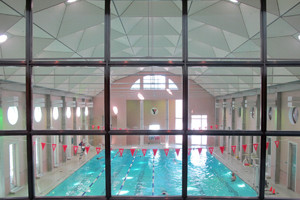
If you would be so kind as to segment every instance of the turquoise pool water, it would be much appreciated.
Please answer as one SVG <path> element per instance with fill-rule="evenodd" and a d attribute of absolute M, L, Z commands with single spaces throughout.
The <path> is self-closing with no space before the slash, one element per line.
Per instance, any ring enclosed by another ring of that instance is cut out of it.
<path fill-rule="evenodd" d="M 112 160 L 111 164 L 112 172 L 111 180 L 112 182 L 112 195 L 119 195 L 134 196 L 139 195 L 148 196 L 181 195 L 182 185 L 181 181 L 182 177 L 181 172 L 182 168 L 181 151 L 178 157 L 172 148 L 166 158 L 164 150 L 158 150 L 155 158 L 152 150 L 147 150 L 145 158 L 141 150 L 136 150 L 134 156 L 131 155 L 130 150 L 124 150 L 122 158 L 116 150 L 111 152 Z M 192 150 L 189 160 L 188 167 L 188 195 L 193 196 L 247 196 L 253 197 L 258 195 L 251 187 L 241 180 L 238 176 L 235 182 L 231 182 L 231 171 L 204 149 L 200 156 L 197 150 Z M 98 160 L 95 158 L 104 156 L 104 150 L 90 160 L 46 195 L 49 196 L 92 196 L 105 195 L 105 159 Z"/>

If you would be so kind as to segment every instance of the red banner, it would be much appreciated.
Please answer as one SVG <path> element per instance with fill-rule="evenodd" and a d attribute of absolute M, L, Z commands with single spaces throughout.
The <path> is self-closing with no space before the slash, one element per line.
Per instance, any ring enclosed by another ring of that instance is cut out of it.
<path fill-rule="evenodd" d="M 95 125 L 92 125 L 92 129 L 96 128 L 95 127 Z"/>
<path fill-rule="evenodd" d="M 87 153 L 88 154 L 90 147 L 91 146 L 86 146 L 85 149 Z"/>
<path fill-rule="evenodd" d="M 168 156 L 169 150 L 170 149 L 164 149 L 164 151 L 166 155 L 167 156 Z"/>
<path fill-rule="evenodd" d="M 157 150 L 158 149 L 153 149 L 154 156 L 156 156 Z"/>
<path fill-rule="evenodd" d="M 98 131 L 100 128 L 100 126 L 97 126 Z"/>
<path fill-rule="evenodd" d="M 257 151 L 258 145 L 256 142 L 254 145 L 253 143 L 253 146 L 255 150 L 256 151 Z"/>
<path fill-rule="evenodd" d="M 279 141 L 274 141 L 277 148 L 279 147 Z"/>
<path fill-rule="evenodd" d="M 210 147 L 208 148 L 211 155 L 212 155 L 214 148 L 215 147 Z"/>
<path fill-rule="evenodd" d="M 268 149 L 269 143 L 268 141 L 266 144 L 266 149 Z"/>
<path fill-rule="evenodd" d="M 120 154 L 121 158 L 124 150 L 123 148 L 122 148 L 119 149 Z"/>
<path fill-rule="evenodd" d="M 191 152 L 191 148 L 188 148 L 188 154 L 189 156 Z"/>
<path fill-rule="evenodd" d="M 179 155 L 180 149 L 175 149 L 177 156 Z"/>
<path fill-rule="evenodd" d="M 133 157 L 135 150 L 135 149 L 130 149 L 131 154 Z"/>
<path fill-rule="evenodd" d="M 203 148 L 198 148 L 199 155 L 200 153 L 201 155 L 202 149 Z"/>
<path fill-rule="evenodd" d="M 36 142 L 34 140 L 33 142 L 33 146 L 35 146 Z"/>
<path fill-rule="evenodd" d="M 247 146 L 247 144 L 243 144 L 245 145 L 242 145 L 242 147 L 244 151 L 245 152 L 246 152 Z"/>
<path fill-rule="evenodd" d="M 96 147 L 96 151 L 98 155 L 99 154 L 101 150 L 101 148 L 100 147 Z"/>
<path fill-rule="evenodd" d="M 145 156 L 147 149 L 142 149 L 142 152 L 144 156 Z"/>
<path fill-rule="evenodd" d="M 77 154 L 78 146 L 73 146 L 73 147 L 75 154 Z"/>
<path fill-rule="evenodd" d="M 232 145 L 234 146 L 231 146 L 231 148 L 234 154 L 235 154 L 236 149 L 236 145 Z"/>
<path fill-rule="evenodd" d="M 63 145 L 63 147 L 64 153 L 66 151 L 67 147 L 67 145 Z"/>
<path fill-rule="evenodd" d="M 221 153 L 223 154 L 225 146 L 224 148 L 224 146 L 220 146 Z"/>
<path fill-rule="evenodd" d="M 41 143 L 42 149 L 43 151 L 44 149 L 44 148 L 46 144 L 47 143 Z"/>
<path fill-rule="evenodd" d="M 56 145 L 57 144 L 52 144 L 52 148 L 54 152 L 55 151 Z"/>

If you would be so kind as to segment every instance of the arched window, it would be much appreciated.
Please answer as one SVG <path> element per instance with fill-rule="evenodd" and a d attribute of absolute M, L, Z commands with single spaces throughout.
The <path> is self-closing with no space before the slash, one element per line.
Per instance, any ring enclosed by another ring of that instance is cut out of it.
<path fill-rule="evenodd" d="M 167 89 L 174 90 L 178 90 L 178 88 L 176 84 L 170 79 L 169 78 L 167 83 L 166 81 L 166 77 L 162 75 L 148 75 L 143 77 L 143 83 L 142 88 L 145 90 L 163 90 Z M 131 90 L 140 90 L 141 88 L 141 79 L 139 79 L 131 86 Z"/>

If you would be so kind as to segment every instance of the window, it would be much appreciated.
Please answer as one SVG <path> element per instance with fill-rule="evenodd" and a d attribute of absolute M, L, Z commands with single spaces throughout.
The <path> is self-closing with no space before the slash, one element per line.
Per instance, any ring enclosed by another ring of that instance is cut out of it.
<path fill-rule="evenodd" d="M 192 115 L 191 118 L 191 129 L 194 130 L 207 130 L 207 115 Z"/>
<path fill-rule="evenodd" d="M 18 186 L 17 175 L 18 177 L 17 170 L 17 157 L 16 159 L 17 153 L 17 149 L 16 144 L 9 144 L 9 170 L 10 190 L 12 190 Z"/>
<path fill-rule="evenodd" d="M 166 87 L 166 80 L 165 76 L 159 75 L 151 75 L 147 76 L 144 76 L 143 79 L 143 89 L 146 90 L 164 90 Z"/>
<path fill-rule="evenodd" d="M 19 116 L 18 112 L 18 108 L 16 106 L 12 106 L 8 108 L 7 113 L 7 117 L 8 121 L 11 125 L 15 125 L 17 123 Z"/>

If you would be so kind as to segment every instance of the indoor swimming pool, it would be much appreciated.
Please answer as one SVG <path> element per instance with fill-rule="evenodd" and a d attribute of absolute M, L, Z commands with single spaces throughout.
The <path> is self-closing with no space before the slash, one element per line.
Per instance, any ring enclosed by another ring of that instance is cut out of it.
<path fill-rule="evenodd" d="M 132 157 L 130 149 L 125 149 L 121 158 L 118 150 L 111 150 L 111 169 L 112 195 L 141 196 L 162 196 L 166 195 L 175 196 L 181 195 L 182 187 L 182 171 L 181 150 L 178 157 L 174 149 L 170 149 L 167 157 L 163 149 L 158 150 L 154 158 L 153 149 L 148 149 L 144 157 L 141 149 L 136 149 Z M 197 148 L 190 153 L 188 167 L 188 195 L 193 196 L 243 196 L 252 197 L 257 196 L 256 191 L 237 176 L 236 182 L 231 182 L 231 171 L 207 151 L 204 148 L 199 156 Z M 74 173 L 49 192 L 47 196 L 105 196 L 105 166 L 104 151 L 102 151 L 91 159 Z"/>

